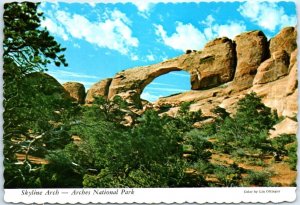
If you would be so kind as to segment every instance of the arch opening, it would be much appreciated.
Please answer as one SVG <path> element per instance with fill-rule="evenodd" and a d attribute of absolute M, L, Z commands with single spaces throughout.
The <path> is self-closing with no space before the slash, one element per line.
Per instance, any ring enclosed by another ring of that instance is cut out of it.
<path fill-rule="evenodd" d="M 141 98 L 150 102 L 154 102 L 160 98 L 161 97 L 165 97 L 181 93 L 187 91 L 191 90 L 190 73 L 186 71 L 182 70 L 180 71 L 172 71 L 166 74 L 161 75 L 157 77 L 143 89 L 141 96 Z"/>

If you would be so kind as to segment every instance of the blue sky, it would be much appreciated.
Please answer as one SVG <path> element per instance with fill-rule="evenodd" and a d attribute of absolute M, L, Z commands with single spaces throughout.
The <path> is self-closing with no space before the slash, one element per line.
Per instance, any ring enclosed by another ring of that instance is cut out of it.
<path fill-rule="evenodd" d="M 62 83 L 70 81 L 75 81 L 83 83 L 87 89 L 93 84 L 105 78 L 112 77 L 119 71 L 133 67 L 157 63 L 184 53 L 186 49 L 193 49 L 200 50 L 209 41 L 219 37 L 226 36 L 232 39 L 237 35 L 245 31 L 254 30 L 262 30 L 268 38 L 273 37 L 282 28 L 288 26 L 295 26 L 297 21 L 295 4 L 291 2 L 259 2 L 255 1 L 241 2 L 217 2 L 163 3 L 150 3 L 146 1 L 139 1 L 131 3 L 47 3 L 43 2 L 40 6 L 40 10 L 44 12 L 45 18 L 42 22 L 42 26 L 47 28 L 57 41 L 67 48 L 65 53 L 69 66 L 65 68 L 49 65 L 49 73 Z M 183 71 L 173 72 L 157 78 L 145 88 L 142 97 L 153 102 L 159 97 L 190 90 L 189 74 Z"/>

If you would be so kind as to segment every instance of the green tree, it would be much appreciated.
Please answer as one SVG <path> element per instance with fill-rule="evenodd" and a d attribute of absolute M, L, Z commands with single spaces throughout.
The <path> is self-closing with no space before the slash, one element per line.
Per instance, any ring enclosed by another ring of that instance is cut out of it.
<path fill-rule="evenodd" d="M 4 119 L 4 132 L 3 141 L 4 143 L 5 187 L 23 187 L 40 184 L 35 180 L 29 180 L 38 172 L 39 167 L 31 164 L 28 159 L 28 154 L 36 154 L 42 156 L 50 149 L 55 149 L 62 146 L 70 141 L 70 137 L 67 132 L 68 128 L 64 122 L 72 115 L 69 111 L 72 106 L 70 101 L 66 100 L 64 94 L 50 77 L 40 74 L 33 73 L 46 70 L 46 65 L 53 62 L 57 66 L 62 65 L 67 66 L 65 58 L 61 53 L 66 49 L 57 43 L 47 30 L 40 27 L 41 23 L 42 13 L 38 12 L 38 3 L 24 2 L 20 3 L 14 2 L 4 4 L 4 31 L 3 48 L 4 72 L 3 76 L 4 82 L 4 111 L 3 115 Z M 25 159 L 22 164 L 16 162 L 15 153 L 25 153 Z"/>
<path fill-rule="evenodd" d="M 271 111 L 271 109 L 267 107 L 262 103 L 260 98 L 254 93 L 250 93 L 238 102 L 237 106 L 237 110 L 236 114 L 232 117 L 227 116 L 219 126 L 216 134 L 218 138 L 219 147 L 226 153 L 232 152 L 239 148 L 247 149 L 249 151 L 259 149 L 264 151 L 271 151 L 270 143 L 267 139 L 268 134 L 268 130 L 275 124 L 277 118 Z"/>

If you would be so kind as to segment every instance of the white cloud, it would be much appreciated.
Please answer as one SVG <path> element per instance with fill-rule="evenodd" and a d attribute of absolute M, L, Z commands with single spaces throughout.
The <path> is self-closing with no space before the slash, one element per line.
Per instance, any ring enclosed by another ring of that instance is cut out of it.
<path fill-rule="evenodd" d="M 73 46 L 76 48 L 81 48 L 81 47 L 78 43 L 74 43 Z"/>
<path fill-rule="evenodd" d="M 156 30 L 156 35 L 160 36 L 163 41 L 166 45 L 171 47 L 174 49 L 178 50 L 182 50 L 184 51 L 188 49 L 199 49 L 203 46 L 203 42 L 207 41 L 205 35 L 196 28 L 191 24 L 184 24 L 181 22 L 177 22 L 176 25 L 176 32 L 174 33 L 170 36 L 168 36 L 162 25 L 157 25 L 155 24 L 154 26 Z"/>
<path fill-rule="evenodd" d="M 154 61 L 155 59 L 154 55 L 152 54 L 148 54 L 150 55 L 146 55 L 147 60 L 150 61 Z"/>
<path fill-rule="evenodd" d="M 131 60 L 136 61 L 140 60 L 139 59 L 139 57 L 137 55 L 133 54 L 131 54 Z"/>
<path fill-rule="evenodd" d="M 79 73 L 67 71 L 61 70 L 56 70 L 54 71 L 50 71 L 48 72 L 49 74 L 55 76 L 53 77 L 62 78 L 68 78 L 66 77 L 73 78 L 85 78 L 92 79 L 96 79 L 100 78 L 94 75 L 90 75 Z"/>
<path fill-rule="evenodd" d="M 96 2 L 90 1 L 86 3 L 88 3 L 93 9 L 96 5 Z"/>
<path fill-rule="evenodd" d="M 152 4 L 151 2 L 143 0 L 142 1 L 140 0 L 141 1 L 136 1 L 132 2 L 137 8 L 138 10 L 142 12 L 146 12 L 146 11 L 150 10 L 150 8 Z"/>
<path fill-rule="evenodd" d="M 171 88 L 157 87 L 152 87 L 148 86 L 147 89 L 150 90 L 155 90 L 169 92 L 184 92 L 189 90 L 180 89 L 176 88 Z"/>
<path fill-rule="evenodd" d="M 171 87 L 175 87 L 174 86 L 173 84 L 161 83 L 155 82 L 151 82 L 151 85 L 159 85 Z"/>
<path fill-rule="evenodd" d="M 104 19 L 94 22 L 91 21 L 84 16 L 76 14 L 71 14 L 65 11 L 57 10 L 45 19 L 43 25 L 48 26 L 49 31 L 56 34 L 60 36 L 67 41 L 67 36 L 71 37 L 84 40 L 99 47 L 111 49 L 116 51 L 126 56 L 132 48 L 138 47 L 139 43 L 138 39 L 133 36 L 131 28 L 130 29 L 131 22 L 124 13 L 116 9 L 112 11 L 106 11 L 102 14 Z"/>
<path fill-rule="evenodd" d="M 216 23 L 214 18 L 210 15 L 205 19 L 205 20 L 200 23 L 206 25 L 206 28 L 204 29 L 204 33 L 207 39 L 210 40 L 217 37 L 227 37 L 232 39 L 237 35 L 245 31 L 246 29 L 244 22 L 240 21 L 239 22 L 235 21 L 230 21 L 225 24 L 220 24 Z"/>
<path fill-rule="evenodd" d="M 279 6 L 276 3 L 264 2 L 248 1 L 241 5 L 238 9 L 238 10 L 241 14 L 243 16 L 250 19 L 253 22 L 267 30 L 274 31 L 277 27 L 281 28 L 287 26 L 295 26 L 297 20 L 296 16 L 289 16 L 285 13 L 284 8 Z"/>
<path fill-rule="evenodd" d="M 155 101 L 159 98 L 163 96 L 161 95 L 155 95 L 151 94 L 148 92 L 144 92 L 141 94 L 141 98 L 146 100 L 150 102 L 154 102 Z"/>
<path fill-rule="evenodd" d="M 94 75 L 90 75 L 79 73 L 62 70 L 55 70 L 53 71 L 48 71 L 47 73 L 55 78 L 58 82 L 62 84 L 68 82 L 75 82 L 82 83 L 87 91 L 87 89 L 88 89 L 101 78 L 99 77 Z"/>
<path fill-rule="evenodd" d="M 188 74 L 186 74 L 174 72 L 171 72 L 168 74 L 173 75 L 183 77 L 189 78 L 191 76 Z"/>
<path fill-rule="evenodd" d="M 232 39 L 237 35 L 245 31 L 246 30 L 246 26 L 241 22 L 229 22 L 228 24 L 222 25 L 217 24 L 213 26 L 212 27 L 212 33 L 214 33 L 219 37 L 227 37 Z"/>
<path fill-rule="evenodd" d="M 160 37 L 164 44 L 174 49 L 184 51 L 188 49 L 196 49 L 194 50 L 202 49 L 208 41 L 218 37 L 227 37 L 232 38 L 246 30 L 246 26 L 245 26 L 244 22 L 238 22 L 230 21 L 225 24 L 219 24 L 215 23 L 214 17 L 210 15 L 203 21 L 199 23 L 205 26 L 202 32 L 197 28 L 191 24 L 184 24 L 181 22 L 176 22 L 176 32 L 168 36 L 162 25 L 154 25 L 155 29 L 156 35 Z"/>
<path fill-rule="evenodd" d="M 152 3 L 154 2 L 150 2 L 146 0 L 137 0 L 139 1 L 134 1 L 132 2 L 137 8 L 139 12 L 137 13 L 141 16 L 147 19 L 149 17 L 150 11 L 154 4 Z"/>
<path fill-rule="evenodd" d="M 64 41 L 68 40 L 68 34 L 67 36 L 66 32 L 63 27 L 58 25 L 53 21 L 49 18 L 47 18 L 41 21 L 41 27 L 45 27 L 46 28 L 52 33 L 54 33 L 59 36 L 63 38 Z"/>

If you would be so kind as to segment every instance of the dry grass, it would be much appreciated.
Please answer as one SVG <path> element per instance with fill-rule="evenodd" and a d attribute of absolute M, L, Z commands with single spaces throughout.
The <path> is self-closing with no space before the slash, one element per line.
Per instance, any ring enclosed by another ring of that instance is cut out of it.
<path fill-rule="evenodd" d="M 228 166 L 234 163 L 235 163 L 241 168 L 251 171 L 267 171 L 273 174 L 274 175 L 270 178 L 271 182 L 277 186 L 292 186 L 295 184 L 297 175 L 297 171 L 291 170 L 288 163 L 283 160 L 284 161 L 278 162 L 274 162 L 273 157 L 271 156 L 266 156 L 264 159 L 265 164 L 262 166 L 252 165 L 245 162 L 243 163 L 239 163 L 235 161 L 233 157 L 227 154 L 213 152 L 210 162 L 213 164 L 219 165 Z M 247 174 L 243 174 L 242 176 L 243 178 L 247 176 Z M 213 175 L 209 178 L 214 179 Z"/>

